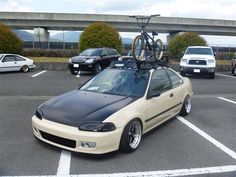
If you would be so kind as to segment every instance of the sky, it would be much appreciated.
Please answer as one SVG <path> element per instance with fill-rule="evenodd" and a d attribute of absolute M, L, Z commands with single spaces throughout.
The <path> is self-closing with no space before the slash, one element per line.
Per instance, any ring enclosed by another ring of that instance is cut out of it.
<path fill-rule="evenodd" d="M 161 16 L 172 17 L 204 18 L 211 19 L 215 19 L 236 20 L 236 0 L 0 0 L 1 11 L 28 12 L 52 12 L 62 13 L 105 14 L 111 14 L 134 15 L 143 15 L 160 14 Z M 206 36 L 203 37 L 207 39 L 208 43 L 218 43 L 219 45 L 223 44 L 236 45 L 236 37 L 228 37 Z M 121 35 L 125 37 L 132 36 L 132 34 L 128 33 L 122 33 Z M 160 36 L 163 37 L 164 35 Z"/>

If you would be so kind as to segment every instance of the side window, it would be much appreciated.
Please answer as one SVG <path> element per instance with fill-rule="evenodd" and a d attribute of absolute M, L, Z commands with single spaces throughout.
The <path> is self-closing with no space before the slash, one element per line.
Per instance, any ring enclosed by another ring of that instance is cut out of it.
<path fill-rule="evenodd" d="M 175 73 L 169 69 L 166 69 L 167 72 L 171 80 L 173 88 L 174 88 L 182 84 L 183 82 L 183 80 Z"/>
<path fill-rule="evenodd" d="M 16 60 L 19 61 L 25 61 L 25 59 L 19 56 L 16 56 Z"/>
<path fill-rule="evenodd" d="M 101 53 L 101 56 L 107 56 L 107 49 L 103 49 Z"/>
<path fill-rule="evenodd" d="M 154 72 L 152 76 L 150 85 L 149 90 L 149 92 L 156 91 L 158 91 L 162 93 L 166 91 L 171 89 L 172 88 L 171 83 L 167 75 L 167 74 L 164 69 L 158 69 L 158 70 Z"/>
<path fill-rule="evenodd" d="M 108 49 L 108 55 L 118 55 L 118 54 L 115 50 L 111 49 Z"/>
<path fill-rule="evenodd" d="M 2 61 L 3 62 L 11 62 L 16 61 L 15 58 L 15 56 L 8 55 L 10 56 L 5 56 Z"/>

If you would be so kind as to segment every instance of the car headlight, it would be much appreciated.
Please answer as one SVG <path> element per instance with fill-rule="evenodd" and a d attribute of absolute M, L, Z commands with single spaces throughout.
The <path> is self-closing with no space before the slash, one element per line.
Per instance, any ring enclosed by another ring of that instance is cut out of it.
<path fill-rule="evenodd" d="M 41 110 L 39 109 L 37 109 L 35 113 L 35 116 L 38 118 L 42 120 L 43 114 Z"/>
<path fill-rule="evenodd" d="M 94 59 L 87 59 L 85 62 L 85 63 L 90 64 L 94 62 Z"/>
<path fill-rule="evenodd" d="M 86 122 L 88 123 L 83 123 L 79 126 L 79 130 L 86 131 L 101 132 L 107 132 L 112 131 L 116 129 L 115 125 L 113 123 L 105 122 L 106 123 L 98 122 Z"/>
<path fill-rule="evenodd" d="M 183 63 L 187 63 L 187 59 L 183 59 L 185 58 L 181 59 L 182 64 Z"/>
<path fill-rule="evenodd" d="M 70 58 L 68 61 L 68 63 L 72 63 L 72 59 Z"/>
<path fill-rule="evenodd" d="M 213 60 L 208 60 L 209 65 L 210 64 L 214 64 L 216 62 Z"/>

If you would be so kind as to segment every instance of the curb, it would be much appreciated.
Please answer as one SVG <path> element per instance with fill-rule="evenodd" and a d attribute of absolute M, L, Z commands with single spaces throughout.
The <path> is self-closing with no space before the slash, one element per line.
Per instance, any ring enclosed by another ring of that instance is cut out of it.
<path fill-rule="evenodd" d="M 68 69 L 68 64 L 63 62 L 34 62 L 34 65 L 35 63 L 37 69 L 46 70 L 63 71 L 69 70 Z M 216 68 L 216 72 L 224 72 L 231 71 L 231 65 L 217 65 Z M 175 69 L 173 70 L 179 71 L 179 65 L 177 64 L 169 64 L 170 68 Z"/>

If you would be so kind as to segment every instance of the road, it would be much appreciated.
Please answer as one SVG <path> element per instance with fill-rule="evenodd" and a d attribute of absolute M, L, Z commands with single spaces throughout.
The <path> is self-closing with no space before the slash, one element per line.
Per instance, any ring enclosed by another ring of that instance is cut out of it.
<path fill-rule="evenodd" d="M 184 118 L 180 117 L 174 118 L 155 129 L 149 133 L 144 135 L 139 148 L 134 152 L 130 154 L 115 152 L 103 155 L 90 155 L 64 151 L 56 147 L 40 142 L 33 137 L 31 123 L 31 119 L 37 107 L 48 99 L 55 96 L 71 90 L 75 89 L 91 77 L 89 74 L 82 74 L 78 76 L 73 76 L 67 71 L 45 71 L 33 70 L 32 72 L 26 73 L 0 73 L 0 80 L 0 176 L 37 176 L 50 175 L 54 176 L 59 175 L 81 175 L 86 174 L 95 176 L 100 174 L 114 176 L 137 176 L 146 175 L 157 176 L 161 174 L 164 176 L 189 176 L 193 175 L 201 177 L 206 176 L 213 177 L 219 177 L 223 176 L 232 177 L 236 176 L 236 133 L 235 129 L 236 125 L 236 77 L 231 77 L 230 73 L 217 73 L 215 80 L 199 77 L 190 77 L 193 87 L 194 95 L 192 101 L 192 111 L 189 116 Z"/>

